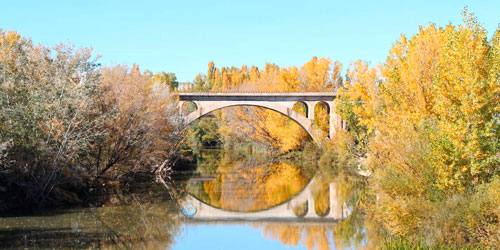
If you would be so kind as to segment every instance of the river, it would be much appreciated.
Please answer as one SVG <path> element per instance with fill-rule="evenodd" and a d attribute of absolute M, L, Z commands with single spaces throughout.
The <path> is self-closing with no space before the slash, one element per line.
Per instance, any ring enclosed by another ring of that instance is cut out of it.
<path fill-rule="evenodd" d="M 62 209 L 48 211 L 35 215 L 22 215 L 0 218 L 0 248 L 79 249 L 103 248 L 108 249 L 346 249 L 366 248 L 368 240 L 363 218 L 357 210 L 352 183 L 347 183 L 344 178 L 323 173 L 300 164 L 284 161 L 260 162 L 245 160 L 225 160 L 217 150 L 207 150 L 194 171 L 174 173 L 172 185 L 168 190 L 159 185 L 151 185 L 141 194 L 134 194 L 126 204 L 101 207 Z"/>

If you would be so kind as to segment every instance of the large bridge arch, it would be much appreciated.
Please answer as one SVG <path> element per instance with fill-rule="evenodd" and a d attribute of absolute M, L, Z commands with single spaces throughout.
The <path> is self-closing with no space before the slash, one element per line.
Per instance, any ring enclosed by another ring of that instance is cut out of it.
<path fill-rule="evenodd" d="M 257 102 L 226 101 L 220 101 L 218 102 L 213 102 L 203 105 L 197 103 L 198 109 L 192 112 L 185 116 L 183 121 L 185 126 L 187 126 L 204 115 L 213 111 L 228 107 L 241 106 L 252 106 L 265 108 L 279 113 L 289 118 L 294 121 L 302 127 L 317 144 L 320 144 L 321 140 L 314 135 L 313 130 L 313 121 L 301 114 L 291 108 L 285 106 L 275 102 L 265 102 L 261 101 Z"/>

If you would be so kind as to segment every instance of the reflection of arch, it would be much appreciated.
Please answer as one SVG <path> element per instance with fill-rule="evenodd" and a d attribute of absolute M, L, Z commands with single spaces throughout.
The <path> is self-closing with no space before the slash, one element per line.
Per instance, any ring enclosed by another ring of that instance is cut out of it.
<path fill-rule="evenodd" d="M 318 178 L 313 178 L 303 190 L 289 200 L 271 208 L 253 212 L 245 212 L 229 211 L 214 207 L 201 201 L 193 196 L 188 194 L 185 203 L 196 210 L 189 218 L 201 220 L 214 220 L 218 219 L 231 220 L 248 220 L 271 219 L 330 219 L 334 220 L 343 219 L 349 216 L 351 211 L 344 202 L 342 205 L 338 196 L 337 198 L 337 183 L 329 183 L 330 201 L 330 208 L 327 215 L 323 217 L 318 216 L 314 210 L 315 204 L 312 187 Z M 304 203 L 307 202 L 308 210 L 304 216 L 297 216 L 295 213 L 293 208 Z"/>
<path fill-rule="evenodd" d="M 261 102 L 257 103 L 236 101 L 220 101 L 218 102 L 212 102 L 200 107 L 195 111 L 188 114 L 184 117 L 184 124 L 188 125 L 197 119 L 206 114 L 216 110 L 228 107 L 239 106 L 255 106 L 269 109 L 275 111 L 284 115 L 288 117 L 294 121 L 302 127 L 311 137 L 315 142 L 319 144 L 320 142 L 319 138 L 314 137 L 312 131 L 312 124 L 313 122 L 301 114 L 297 112 L 292 109 L 279 104 L 275 102 Z"/>
<path fill-rule="evenodd" d="M 300 113 L 305 116 L 305 117 L 310 118 L 309 115 L 309 109 L 308 104 L 302 101 L 298 101 L 294 103 L 293 108 L 296 111 Z M 302 113 L 298 110 L 301 110 L 302 108 L 304 112 Z"/>

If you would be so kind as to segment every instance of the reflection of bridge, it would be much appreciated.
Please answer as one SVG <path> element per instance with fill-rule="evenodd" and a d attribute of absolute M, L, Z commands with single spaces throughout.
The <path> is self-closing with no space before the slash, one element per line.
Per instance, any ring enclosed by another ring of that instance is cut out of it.
<path fill-rule="evenodd" d="M 329 211 L 327 215 L 323 216 L 319 216 L 315 211 L 315 203 L 313 193 L 313 185 L 315 185 L 317 179 L 315 177 L 301 192 L 288 201 L 274 207 L 264 210 L 252 212 L 245 212 L 229 211 L 214 207 L 203 202 L 190 195 L 187 196 L 186 201 L 195 211 L 194 215 L 188 217 L 197 220 L 284 220 L 302 220 L 306 219 L 319 220 L 338 220 L 343 219 L 350 215 L 351 211 L 346 204 L 341 202 L 338 196 L 336 183 L 329 183 Z M 295 215 L 294 208 L 304 203 L 307 202 L 307 213 L 303 216 Z"/>
<path fill-rule="evenodd" d="M 334 100 L 337 94 L 330 92 L 287 92 L 265 93 L 234 93 L 230 92 L 226 93 L 208 92 L 181 92 L 179 95 L 179 103 L 181 110 L 184 102 L 192 102 L 197 105 L 197 109 L 184 117 L 184 123 L 187 125 L 202 116 L 212 111 L 227 107 L 236 106 L 257 106 L 273 110 L 282 114 L 293 120 L 303 127 L 307 132 L 316 142 L 320 142 L 313 133 L 312 128 L 314 117 L 314 108 L 320 103 L 326 105 L 330 118 L 329 136 L 331 138 L 336 128 L 340 128 L 344 125 L 338 115 L 334 112 L 335 108 Z M 306 117 L 292 109 L 296 103 L 301 103 L 305 105 L 306 111 Z"/>

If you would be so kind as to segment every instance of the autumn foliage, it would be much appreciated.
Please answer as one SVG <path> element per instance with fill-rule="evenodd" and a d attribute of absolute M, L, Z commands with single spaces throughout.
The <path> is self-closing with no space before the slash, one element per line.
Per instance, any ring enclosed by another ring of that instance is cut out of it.
<path fill-rule="evenodd" d="M 0 32 L 0 211 L 17 206 L 69 203 L 78 203 L 110 182 L 136 177 L 138 173 L 151 174 L 161 166 L 170 165 L 169 161 L 173 161 L 181 130 L 176 115 L 176 100 L 171 91 L 171 87 L 150 75 L 141 75 L 136 65 L 130 73 L 126 67 L 102 68 L 89 49 L 75 49 L 69 45 L 59 44 L 53 49 L 40 45 L 35 45 L 15 32 Z"/>
<path fill-rule="evenodd" d="M 498 245 L 499 220 L 498 205 L 500 201 L 496 195 L 485 196 L 481 193 L 497 193 L 493 187 L 498 185 L 499 167 L 500 124 L 498 120 L 500 112 L 500 33 L 498 29 L 489 40 L 483 26 L 477 23 L 475 17 L 464 11 L 464 24 L 454 26 L 438 27 L 431 25 L 420 28 L 419 32 L 410 39 L 403 35 L 393 46 L 385 63 L 373 68 L 360 61 L 354 63 L 348 72 L 345 87 L 339 91 L 338 111 L 349 123 L 352 135 L 363 149 L 359 156 L 363 158 L 363 165 L 372 172 L 370 188 L 376 197 L 372 210 L 374 216 L 391 234 L 412 237 L 421 237 L 438 242 L 455 245 L 471 244 Z M 484 203 L 483 209 L 478 208 L 475 202 Z M 497 209 L 491 209 L 491 204 L 496 204 Z"/>

